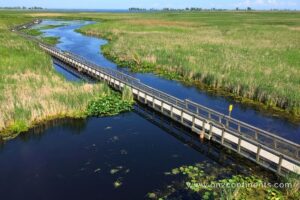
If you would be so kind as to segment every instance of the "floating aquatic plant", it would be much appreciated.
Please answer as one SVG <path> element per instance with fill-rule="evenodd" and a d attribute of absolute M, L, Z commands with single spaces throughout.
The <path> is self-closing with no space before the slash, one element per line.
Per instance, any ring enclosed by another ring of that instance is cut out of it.
<path fill-rule="evenodd" d="M 87 111 L 88 115 L 93 116 L 108 116 L 115 115 L 122 112 L 129 111 L 132 109 L 132 102 L 126 101 L 127 100 L 122 100 L 121 96 L 115 93 L 110 94 L 112 95 L 103 96 L 89 102 L 91 103 L 88 104 Z"/>
<path fill-rule="evenodd" d="M 119 180 L 118 180 L 114 182 L 114 187 L 116 188 L 120 187 L 123 183 Z"/>
<path fill-rule="evenodd" d="M 120 169 L 111 169 L 110 172 L 111 174 L 115 174 L 115 173 L 119 172 Z"/>
<path fill-rule="evenodd" d="M 162 197 L 168 199 L 168 197 L 173 197 L 177 191 L 186 191 L 187 199 L 197 197 L 197 198 L 206 200 L 210 199 L 227 200 L 239 199 L 246 200 L 257 200 L 261 199 L 274 200 L 280 200 L 287 199 L 298 200 L 300 195 L 299 189 L 299 176 L 292 178 L 288 178 L 286 182 L 289 183 L 294 183 L 292 187 L 288 187 L 283 189 L 272 187 L 272 184 L 264 184 L 269 183 L 267 178 L 251 175 L 239 174 L 235 175 L 235 172 L 230 168 L 221 168 L 221 169 L 213 167 L 210 163 L 199 163 L 194 165 L 184 166 L 172 169 L 171 172 L 165 172 L 165 175 L 179 176 L 184 178 L 179 181 L 173 181 L 171 186 L 162 191 L 152 192 L 148 194 L 148 197 L 154 197 L 153 193 L 155 194 L 155 199 Z"/>

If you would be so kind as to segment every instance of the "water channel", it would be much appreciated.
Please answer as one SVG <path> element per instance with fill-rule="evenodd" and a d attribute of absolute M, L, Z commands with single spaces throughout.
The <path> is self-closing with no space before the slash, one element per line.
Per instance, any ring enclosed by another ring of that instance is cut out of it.
<path fill-rule="evenodd" d="M 166 175 L 166 173 L 176 167 L 198 163 L 208 163 L 208 168 L 222 169 L 230 168 L 231 173 L 251 173 L 258 167 L 254 164 L 242 161 L 239 157 L 226 153 L 224 149 L 209 143 L 203 143 L 196 137 L 180 126 L 168 122 L 168 127 L 163 127 L 162 123 L 153 121 L 153 116 L 158 114 L 144 108 L 136 108 L 135 112 L 126 113 L 111 117 L 97 118 L 89 118 L 85 120 L 56 120 L 48 124 L 37 127 L 13 140 L 0 145 L 0 192 L 3 199 L 142 199 L 147 198 L 147 193 L 167 188 L 172 183 L 182 181 L 183 177 Z M 175 81 L 167 80 L 149 73 L 148 74 L 132 73 L 126 69 L 118 67 L 102 55 L 100 47 L 106 44 L 107 40 L 85 36 L 74 31 L 82 26 L 92 23 L 84 21 L 63 21 L 45 20 L 38 26 L 65 24 L 64 26 L 51 29 L 43 30 L 45 36 L 60 37 L 58 48 L 73 52 L 101 66 L 124 71 L 139 79 L 149 85 L 183 99 L 187 98 L 223 113 L 227 112 L 228 105 L 233 102 L 224 98 L 208 94 L 193 87 L 187 87 Z M 300 125 L 277 117 L 263 114 L 250 107 L 235 103 L 233 117 L 277 134 L 298 143 L 300 142 Z M 63 74 L 70 81 L 78 81 L 78 78 L 55 65 L 58 72 Z M 181 190 L 182 194 L 176 195 L 187 195 Z"/>

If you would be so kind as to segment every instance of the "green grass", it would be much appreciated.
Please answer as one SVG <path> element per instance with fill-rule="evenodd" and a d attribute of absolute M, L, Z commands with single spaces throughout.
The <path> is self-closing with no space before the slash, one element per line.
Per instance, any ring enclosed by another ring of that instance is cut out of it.
<path fill-rule="evenodd" d="M 24 30 L 23 31 L 23 32 L 29 35 L 34 36 L 38 36 L 42 35 L 42 32 L 38 29 L 26 29 Z"/>
<path fill-rule="evenodd" d="M 164 76 L 168 78 L 182 80 L 190 84 L 198 85 L 225 92 L 246 101 L 260 102 L 270 108 L 279 108 L 293 116 L 300 116 L 300 12 L 295 12 L 192 12 L 188 13 L 137 13 L 117 14 L 103 13 L 99 14 L 91 13 L 72 14 L 61 16 L 63 18 L 85 18 L 102 22 L 82 27 L 79 32 L 106 38 L 111 42 L 103 48 L 104 54 L 113 59 L 119 64 L 132 67 L 135 71 L 147 72 L 151 71 Z"/>
<path fill-rule="evenodd" d="M 66 24 L 61 24 L 59 25 L 49 25 L 43 26 L 40 28 L 38 29 L 41 30 L 52 29 L 64 26 Z"/>
<path fill-rule="evenodd" d="M 52 69 L 50 58 L 33 43 L 7 30 L 12 26 L 27 22 L 34 18 L 81 19 L 98 21 L 98 23 L 84 27 L 80 31 L 84 33 L 103 37 L 111 41 L 103 49 L 104 53 L 122 65 L 128 65 L 138 71 L 151 71 L 172 79 L 182 80 L 191 84 L 200 85 L 230 93 L 237 97 L 263 103 L 268 106 L 283 109 L 291 115 L 300 115 L 300 12 L 226 12 L 174 13 L 46 13 L 12 12 L 0 11 L 0 56 L 0 94 L 0 111 L 0 130 L 10 127 L 14 130 L 22 130 L 36 121 L 54 116 L 74 115 L 81 116 L 89 102 L 104 90 L 102 85 L 93 86 L 81 83 L 72 84 L 67 82 Z"/>
<path fill-rule="evenodd" d="M 42 36 L 43 32 L 40 30 L 50 29 L 62 26 L 64 25 L 46 25 L 48 26 L 44 26 L 38 29 L 25 29 L 21 31 L 24 32 L 24 33 L 29 35 L 38 37 L 40 39 L 45 43 L 52 45 L 54 45 L 58 43 L 59 42 L 59 38 L 57 37 L 46 37 Z"/>
<path fill-rule="evenodd" d="M 46 43 L 51 45 L 55 45 L 55 44 L 59 43 L 59 37 L 42 37 L 41 40 Z"/>
<path fill-rule="evenodd" d="M 10 27 L 31 21 L 32 18 L 17 12 L 12 12 L 0 11 L 0 18 L 0 95 L 0 137 L 7 139 L 15 136 L 19 133 L 28 130 L 29 127 L 44 120 L 60 117 L 82 117 L 86 116 L 86 111 L 88 102 L 102 95 L 104 96 L 109 93 L 109 89 L 101 84 L 73 83 L 69 82 L 56 72 L 52 65 L 51 58 L 39 48 L 37 44 L 27 40 L 15 33 L 9 31 Z"/>

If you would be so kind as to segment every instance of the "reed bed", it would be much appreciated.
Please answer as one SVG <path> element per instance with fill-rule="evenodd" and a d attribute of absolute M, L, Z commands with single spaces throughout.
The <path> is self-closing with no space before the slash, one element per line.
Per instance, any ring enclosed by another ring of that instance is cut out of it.
<path fill-rule="evenodd" d="M 66 80 L 53 69 L 51 58 L 39 48 L 36 44 L 21 37 L 15 33 L 8 31 L 9 27 L 26 22 L 32 19 L 19 13 L 1 12 L 0 15 L 0 80 L 0 137 L 9 138 L 12 134 L 27 130 L 30 126 L 39 121 L 56 117 L 84 117 L 88 102 L 101 95 L 105 95 L 109 90 L 101 84 L 72 83 Z"/>
<path fill-rule="evenodd" d="M 163 13 L 95 14 L 83 13 L 77 17 L 94 19 L 102 22 L 82 27 L 79 32 L 107 38 L 111 42 L 103 48 L 103 52 L 120 64 L 130 66 L 139 71 L 152 71 L 172 79 L 187 80 L 193 84 L 200 84 L 215 89 L 225 91 L 245 100 L 251 100 L 262 103 L 269 107 L 282 109 L 292 115 L 300 116 L 300 12 L 220 12 L 174 13 Z"/>

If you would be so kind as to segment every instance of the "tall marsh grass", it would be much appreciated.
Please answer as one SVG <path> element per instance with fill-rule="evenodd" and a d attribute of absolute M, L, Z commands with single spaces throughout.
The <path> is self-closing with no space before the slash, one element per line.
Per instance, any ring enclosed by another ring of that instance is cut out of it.
<path fill-rule="evenodd" d="M 134 102 L 134 98 L 132 90 L 127 86 L 125 86 L 122 92 L 122 100 L 129 102 Z"/>
<path fill-rule="evenodd" d="M 89 17 L 102 22 L 82 27 L 79 32 L 106 38 L 111 42 L 103 48 L 103 52 L 120 64 L 130 66 L 141 71 L 152 71 L 174 79 L 188 80 L 193 83 L 200 83 L 215 89 L 220 89 L 243 98 L 261 102 L 270 107 L 275 107 L 283 109 L 291 114 L 300 116 L 300 12 L 256 12 L 252 13 L 242 12 L 206 12 L 195 13 L 170 13 L 104 14 L 82 14 L 77 17 Z"/>
<path fill-rule="evenodd" d="M 24 23 L 32 19 L 19 13 L 7 12 L 0 12 L 0 97 L 0 137 L 9 138 L 12 132 L 19 132 L 27 130 L 33 123 L 50 118 L 60 116 L 82 117 L 85 113 L 88 102 L 100 94 L 104 94 L 108 92 L 107 88 L 100 84 L 72 83 L 67 81 L 55 71 L 52 65 L 51 58 L 45 53 L 34 43 L 23 38 L 16 34 L 9 31 L 9 27 L 18 24 Z"/>

